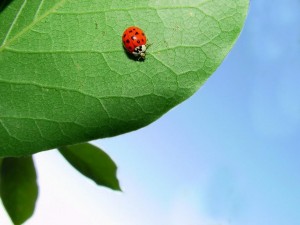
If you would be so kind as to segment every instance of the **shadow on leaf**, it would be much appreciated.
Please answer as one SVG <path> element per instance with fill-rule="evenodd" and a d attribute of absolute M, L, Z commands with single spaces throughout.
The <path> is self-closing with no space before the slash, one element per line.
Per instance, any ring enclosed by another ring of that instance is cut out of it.
<path fill-rule="evenodd" d="M 10 4 L 13 0 L 3 0 L 0 4 L 0 13 Z"/>

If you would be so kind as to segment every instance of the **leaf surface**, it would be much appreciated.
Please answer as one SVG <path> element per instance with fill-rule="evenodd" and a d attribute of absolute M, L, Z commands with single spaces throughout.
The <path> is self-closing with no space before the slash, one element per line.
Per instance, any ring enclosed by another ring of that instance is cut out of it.
<path fill-rule="evenodd" d="M 0 156 L 24 155 L 65 145 L 78 143 L 100 138 L 113 136 L 138 129 L 156 120 L 169 110 L 192 95 L 208 78 L 216 70 L 235 42 L 242 28 L 247 12 L 249 0 L 146 0 L 142 1 L 134 0 L 123 1 L 119 0 L 95 0 L 87 1 L 65 0 L 38 1 L 14 0 L 0 12 Z M 145 31 L 149 45 L 145 62 L 140 62 L 128 57 L 122 46 L 121 37 L 124 30 L 130 25 L 137 25 Z"/>
<path fill-rule="evenodd" d="M 105 152 L 95 146 L 88 143 L 81 143 L 83 144 L 78 144 L 70 146 L 67 146 L 59 148 L 60 152 L 71 165 L 81 173 L 87 177 L 93 180 L 96 184 L 110 188 L 114 190 L 121 190 L 119 184 L 118 180 L 116 176 L 117 168 L 116 164 L 113 161 Z"/>

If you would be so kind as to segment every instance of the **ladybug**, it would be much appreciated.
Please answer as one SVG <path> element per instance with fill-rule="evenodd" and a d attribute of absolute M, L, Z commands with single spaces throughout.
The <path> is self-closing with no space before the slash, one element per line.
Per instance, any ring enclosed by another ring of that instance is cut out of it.
<path fill-rule="evenodd" d="M 138 61 L 140 59 L 145 60 L 146 44 L 147 39 L 143 30 L 138 27 L 134 26 L 130 26 L 132 27 L 128 27 L 124 32 L 122 38 L 123 44 L 125 48 L 127 51 L 128 52 L 136 57 L 138 57 Z"/>

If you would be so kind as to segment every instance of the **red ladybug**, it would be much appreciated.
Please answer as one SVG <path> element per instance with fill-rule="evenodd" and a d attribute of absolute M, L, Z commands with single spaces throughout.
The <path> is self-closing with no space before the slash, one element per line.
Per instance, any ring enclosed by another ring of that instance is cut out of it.
<path fill-rule="evenodd" d="M 141 28 L 134 26 L 130 26 L 132 27 L 128 27 L 124 32 L 122 38 L 123 44 L 127 51 L 132 54 L 139 59 L 145 59 L 146 45 L 147 38 L 146 37 L 144 31 L 140 29 Z"/>

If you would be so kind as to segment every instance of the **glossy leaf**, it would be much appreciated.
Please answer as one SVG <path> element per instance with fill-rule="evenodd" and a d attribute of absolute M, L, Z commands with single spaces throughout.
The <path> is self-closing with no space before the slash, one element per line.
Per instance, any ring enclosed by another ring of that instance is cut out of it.
<path fill-rule="evenodd" d="M 110 188 L 114 190 L 121 190 L 119 184 L 118 180 L 116 176 L 117 168 L 116 164 L 113 161 L 105 152 L 95 146 L 88 143 L 81 143 L 83 144 L 78 144 L 70 146 L 67 146 L 59 148 L 60 153 L 62 154 L 69 163 L 81 173 L 87 177 L 93 180 L 96 184 Z"/>
<path fill-rule="evenodd" d="M 0 177 L 0 195 L 4 206 L 11 219 L 15 225 L 23 224 L 27 219 L 31 217 L 34 212 L 35 206 L 36 201 L 38 196 L 38 186 L 36 181 L 37 177 L 32 157 L 25 157 L 21 158 L 4 158 L 2 161 Z"/>
<path fill-rule="evenodd" d="M 247 12 L 249 0 L 184 0 L 180 1 L 168 0 L 159 1 L 155 0 L 127 0 L 94 0 L 88 1 L 66 0 L 38 0 L 32 1 L 14 0 L 0 12 L 0 156 L 23 155 L 57 147 L 125 133 L 143 127 L 157 119 L 169 110 L 192 95 L 208 78 L 216 70 L 235 42 L 242 28 Z M 124 30 L 131 25 L 139 26 L 145 31 L 149 44 L 145 61 L 141 62 L 128 57 L 122 46 L 121 36 Z"/>

